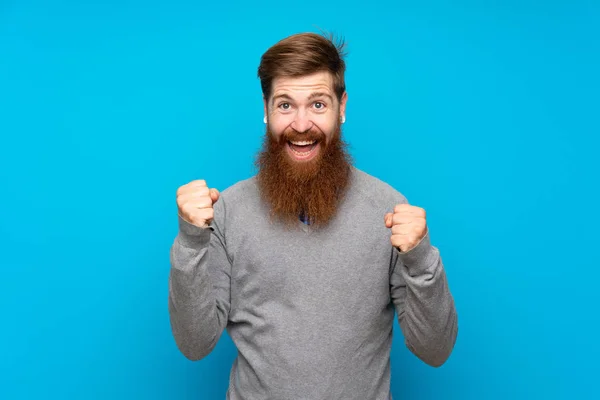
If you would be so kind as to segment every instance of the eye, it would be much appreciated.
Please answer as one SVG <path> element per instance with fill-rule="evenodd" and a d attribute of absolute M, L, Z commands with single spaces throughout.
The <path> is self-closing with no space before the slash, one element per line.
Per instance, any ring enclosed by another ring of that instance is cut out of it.
<path fill-rule="evenodd" d="M 315 108 L 319 110 L 321 110 L 325 108 L 325 104 L 322 102 L 318 101 L 314 103 Z"/>
<path fill-rule="evenodd" d="M 284 102 L 282 103 L 281 103 L 277 106 L 283 110 L 289 110 L 291 106 L 290 103 Z"/>

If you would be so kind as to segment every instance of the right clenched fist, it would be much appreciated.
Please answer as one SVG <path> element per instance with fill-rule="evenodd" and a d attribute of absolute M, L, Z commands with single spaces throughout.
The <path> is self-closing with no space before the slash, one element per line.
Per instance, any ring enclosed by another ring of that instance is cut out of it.
<path fill-rule="evenodd" d="M 210 222 L 214 217 L 213 204 L 219 199 L 219 192 L 215 189 L 209 188 L 204 180 L 195 180 L 184 185 L 178 188 L 177 193 L 177 204 L 179 214 L 188 222 L 194 225 L 202 228 L 207 227 Z"/>

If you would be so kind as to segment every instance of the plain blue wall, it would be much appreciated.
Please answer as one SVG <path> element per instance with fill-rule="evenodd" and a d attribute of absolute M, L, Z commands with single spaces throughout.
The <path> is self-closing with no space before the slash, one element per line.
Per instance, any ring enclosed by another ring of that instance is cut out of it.
<path fill-rule="evenodd" d="M 345 133 L 358 167 L 390 183 L 428 212 L 433 243 L 441 250 L 459 313 L 460 336 L 450 360 L 439 370 L 426 366 L 406 351 L 396 323 L 392 359 L 393 396 L 398 399 L 569 399 L 598 398 L 599 322 L 598 197 L 600 9 L 598 1 L 523 1 L 321 2 L 257 2 L 252 6 L 230 2 L 138 1 L 1 1 L 0 6 L 0 188 L 1 307 L 0 398 L 179 399 L 223 399 L 235 350 L 227 333 L 208 358 L 193 364 L 179 353 L 171 336 L 167 307 L 169 249 L 176 233 L 175 189 L 199 177 L 220 190 L 254 173 L 252 163 L 264 131 L 261 95 L 256 70 L 261 54 L 279 39 L 297 32 L 324 29 L 345 36 L 349 47 L 347 80 L 349 99 Z"/>

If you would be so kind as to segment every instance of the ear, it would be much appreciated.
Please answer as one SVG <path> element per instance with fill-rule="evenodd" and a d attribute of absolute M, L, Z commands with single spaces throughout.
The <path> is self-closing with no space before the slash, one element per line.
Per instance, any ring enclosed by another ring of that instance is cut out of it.
<path fill-rule="evenodd" d="M 346 105 L 348 96 L 346 91 L 345 90 L 340 100 L 340 118 L 345 118 L 346 114 Z"/>
<path fill-rule="evenodd" d="M 264 114 L 265 119 L 266 118 L 268 114 L 268 106 L 267 101 L 263 95 Z"/>

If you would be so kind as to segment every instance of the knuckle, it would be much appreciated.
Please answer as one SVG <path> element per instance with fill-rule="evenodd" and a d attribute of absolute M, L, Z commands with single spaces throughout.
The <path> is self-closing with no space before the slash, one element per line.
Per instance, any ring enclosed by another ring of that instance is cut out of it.
<path fill-rule="evenodd" d="M 190 217 L 196 220 L 200 219 L 202 217 L 199 209 L 195 208 L 193 208 L 189 213 Z"/>
<path fill-rule="evenodd" d="M 199 207 L 204 208 L 212 208 L 212 201 L 210 197 L 205 195 L 204 195 L 200 198 Z"/>
<path fill-rule="evenodd" d="M 183 204 L 180 206 L 180 210 L 183 215 L 187 217 L 191 217 L 193 213 L 188 204 L 186 203 L 187 204 Z"/>
<path fill-rule="evenodd" d="M 178 202 L 182 202 L 186 201 L 187 197 L 188 197 L 186 192 L 183 190 L 182 190 L 177 194 L 176 198 Z"/>

